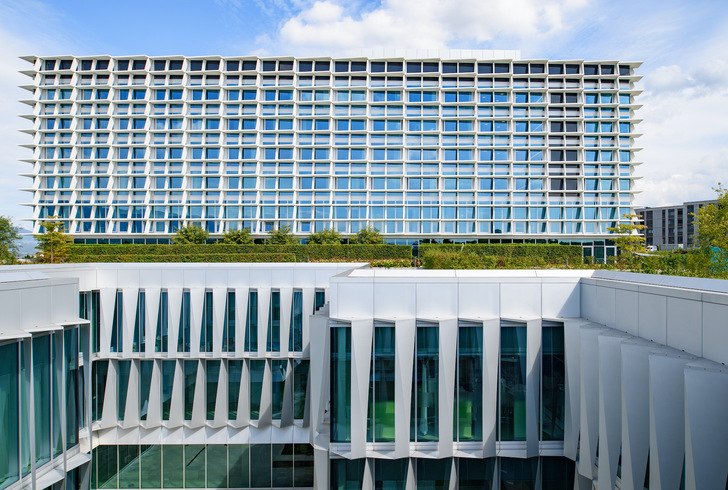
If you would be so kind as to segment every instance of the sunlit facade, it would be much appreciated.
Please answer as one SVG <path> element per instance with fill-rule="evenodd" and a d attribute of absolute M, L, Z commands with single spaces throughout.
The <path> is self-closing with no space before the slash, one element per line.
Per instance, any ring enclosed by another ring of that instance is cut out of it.
<path fill-rule="evenodd" d="M 355 264 L 71 264 L 58 266 L 4 267 L 0 272 L 0 304 L 4 313 L 0 330 L 0 488 L 160 488 L 470 489 L 475 488 L 571 489 L 612 488 L 724 488 L 728 474 L 728 387 L 726 319 L 728 315 L 728 288 L 723 281 L 587 271 L 439 271 L 367 269 Z"/>
<path fill-rule="evenodd" d="M 573 240 L 592 248 L 631 209 L 636 152 L 637 66 L 636 62 L 565 60 L 521 60 L 518 52 L 468 51 L 396 58 L 190 57 L 29 57 L 29 109 L 29 185 L 33 232 L 38 233 L 42 219 L 57 215 L 78 241 L 132 240 L 155 243 L 168 240 L 178 227 L 197 223 L 215 236 L 235 228 L 249 228 L 254 236 L 264 237 L 267 231 L 288 224 L 299 238 L 323 229 L 334 229 L 347 236 L 369 225 L 381 231 L 389 241 L 412 242 L 419 239 Z"/>

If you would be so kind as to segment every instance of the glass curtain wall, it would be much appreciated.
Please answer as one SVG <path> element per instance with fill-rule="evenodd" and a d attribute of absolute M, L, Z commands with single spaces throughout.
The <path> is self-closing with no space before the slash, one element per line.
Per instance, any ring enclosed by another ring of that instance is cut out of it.
<path fill-rule="evenodd" d="M 395 325 L 379 326 L 375 324 L 374 333 L 374 347 L 372 351 L 372 357 L 370 370 L 369 403 L 368 411 L 367 442 L 393 442 L 395 434 Z"/>
<path fill-rule="evenodd" d="M 347 326 L 331 327 L 331 386 L 330 390 L 331 396 L 331 442 L 351 442 L 351 328 Z"/>
<path fill-rule="evenodd" d="M 565 367 L 564 334 L 563 324 L 548 325 L 545 321 L 542 330 L 542 403 L 541 420 L 542 440 L 564 440 L 565 395 Z"/>
<path fill-rule="evenodd" d="M 439 386 L 438 382 L 439 356 L 438 352 L 439 344 L 439 329 L 437 325 L 426 325 L 418 324 L 416 331 L 416 345 L 411 412 L 411 426 L 410 437 L 412 442 L 434 442 L 438 441 L 439 428 L 438 417 L 439 398 L 438 400 Z"/>
<path fill-rule="evenodd" d="M 483 441 L 483 329 L 482 325 L 463 325 L 458 327 L 458 339 L 457 383 L 455 403 L 455 416 L 454 421 L 456 425 L 454 432 L 458 441 Z"/>
<path fill-rule="evenodd" d="M 503 324 L 501 328 L 500 351 L 500 369 L 499 408 L 499 441 L 526 441 L 526 336 L 527 330 L 526 326 L 521 324 L 507 325 Z"/>

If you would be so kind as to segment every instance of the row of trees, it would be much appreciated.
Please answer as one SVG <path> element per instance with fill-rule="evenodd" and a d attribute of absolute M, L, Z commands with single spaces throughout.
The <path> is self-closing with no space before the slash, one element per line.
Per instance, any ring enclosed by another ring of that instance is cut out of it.
<path fill-rule="evenodd" d="M 179 228 L 172 240 L 176 244 L 205 244 L 209 238 L 209 232 L 196 225 Z M 307 238 L 307 242 L 311 244 L 323 244 L 336 245 L 341 244 L 347 237 L 334 230 L 327 229 L 310 234 Z M 297 244 L 297 239 L 293 234 L 290 226 L 285 225 L 269 231 L 266 240 L 268 244 L 280 245 Z M 255 243 L 249 228 L 231 230 L 225 233 L 218 243 L 247 245 Z M 365 228 L 349 238 L 352 243 L 363 244 L 382 244 L 383 240 L 378 230 L 370 228 Z"/>

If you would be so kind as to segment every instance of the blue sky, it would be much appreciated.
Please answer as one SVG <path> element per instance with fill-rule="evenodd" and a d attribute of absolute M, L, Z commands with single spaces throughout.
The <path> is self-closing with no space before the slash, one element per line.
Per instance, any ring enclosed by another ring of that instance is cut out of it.
<path fill-rule="evenodd" d="M 582 59 L 643 61 L 640 102 L 641 133 L 639 159 L 636 205 L 659 205 L 714 197 L 713 187 L 728 180 L 728 106 L 728 2 L 723 0 L 663 1 L 645 0 L 385 0 L 375 1 L 249 0 L 57 1 L 27 0 L 0 0 L 0 157 L 0 215 L 11 216 L 20 226 L 31 210 L 17 204 L 29 201 L 31 194 L 17 190 L 30 185 L 30 179 L 17 175 L 29 171 L 29 164 L 18 161 L 31 155 L 29 150 L 18 146 L 30 143 L 30 136 L 18 131 L 29 128 L 29 122 L 16 116 L 29 110 L 17 101 L 29 94 L 16 86 L 29 83 L 27 78 L 17 72 L 29 66 L 17 56 L 70 54 L 229 55 L 255 54 L 268 55 L 356 54 L 360 48 L 447 48 L 520 50 L 523 58 Z"/>

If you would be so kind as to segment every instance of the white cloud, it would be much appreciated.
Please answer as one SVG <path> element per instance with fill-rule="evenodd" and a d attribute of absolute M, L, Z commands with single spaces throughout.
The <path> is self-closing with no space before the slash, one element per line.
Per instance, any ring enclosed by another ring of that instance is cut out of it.
<path fill-rule="evenodd" d="M 545 39 L 557 35 L 565 29 L 570 19 L 579 18 L 574 14 L 587 4 L 589 0 L 462 0 L 456 3 L 440 0 L 385 0 L 375 8 L 358 12 L 333 0 L 320 0 L 286 21 L 280 29 L 278 43 L 281 51 L 295 54 L 326 53 L 345 54 L 361 48 L 412 48 L 425 49 L 455 47 L 471 47 L 494 41 L 500 37 L 516 36 L 526 40 Z"/>
<path fill-rule="evenodd" d="M 638 153 L 638 159 L 646 163 L 636 168 L 635 174 L 644 178 L 637 182 L 636 189 L 643 192 L 636 197 L 637 204 L 654 206 L 714 198 L 713 188 L 720 182 L 728 182 L 728 121 L 725 117 L 728 111 L 728 35 L 723 30 L 715 36 L 708 37 L 685 57 L 676 60 L 679 64 L 658 67 L 645 75 L 645 91 L 637 100 L 644 106 L 637 115 L 645 120 L 638 127 L 638 131 L 645 134 L 636 143 L 645 149 Z"/>

